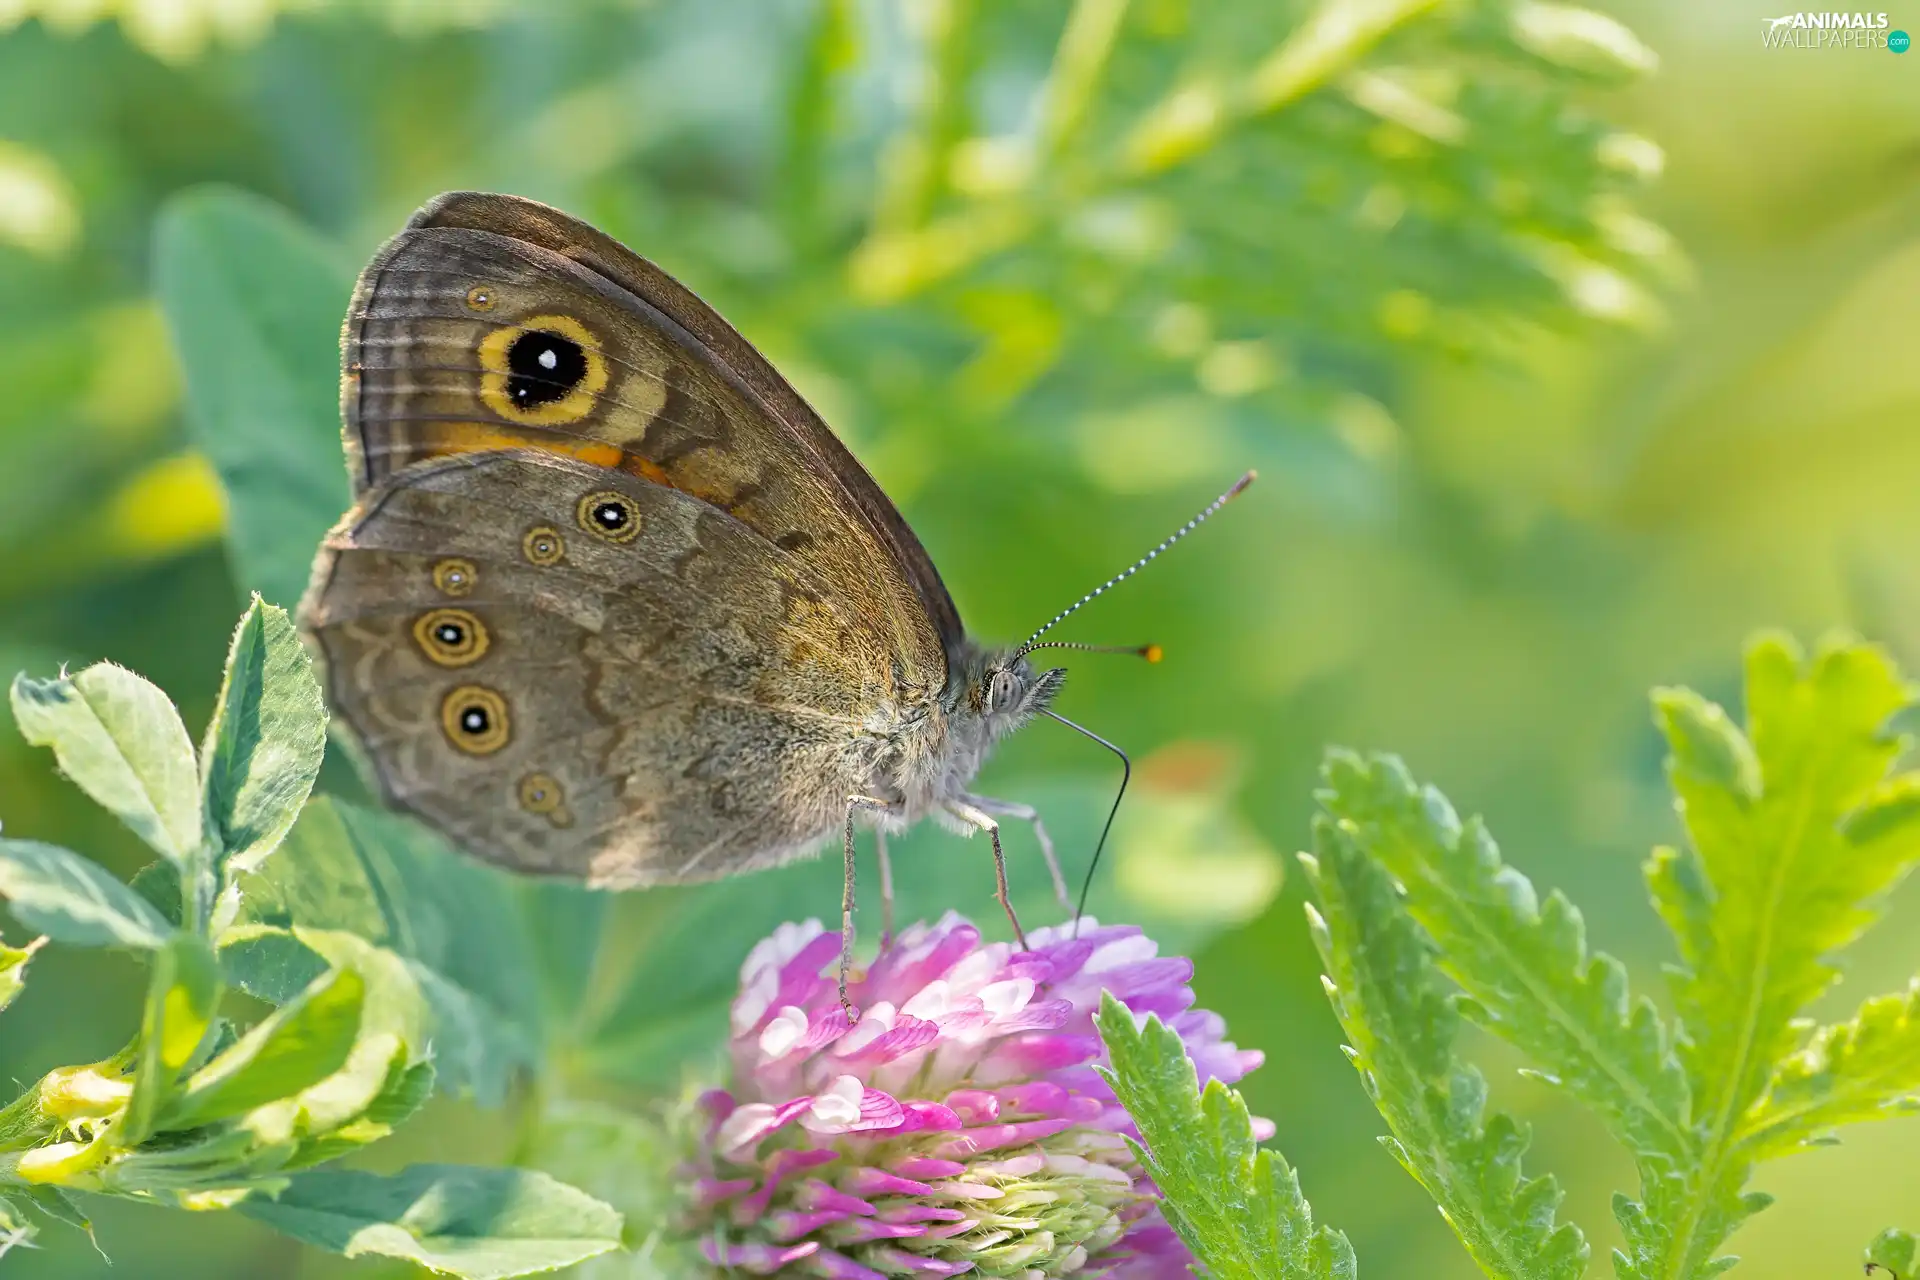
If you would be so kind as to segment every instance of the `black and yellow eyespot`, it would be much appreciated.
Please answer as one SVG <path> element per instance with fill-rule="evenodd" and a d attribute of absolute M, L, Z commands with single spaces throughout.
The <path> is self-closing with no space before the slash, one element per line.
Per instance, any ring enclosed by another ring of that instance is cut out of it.
<path fill-rule="evenodd" d="M 490 637 L 484 625 L 476 615 L 464 609 L 444 607 L 426 611 L 412 625 L 415 641 L 430 660 L 442 666 L 457 667 L 469 665 L 485 655 L 490 645 Z"/>
<path fill-rule="evenodd" d="M 488 285 L 476 285 L 467 291 L 465 298 L 466 304 L 470 309 L 479 312 L 490 312 L 498 305 L 497 293 Z"/>
<path fill-rule="evenodd" d="M 577 503 L 576 518 L 581 528 L 611 541 L 623 543 L 633 540 L 639 534 L 642 522 L 638 505 L 630 496 L 617 491 L 607 490 L 587 494 Z"/>
<path fill-rule="evenodd" d="M 448 558 L 437 563 L 433 570 L 433 581 L 436 588 L 444 594 L 453 597 L 463 597 L 471 593 L 477 581 L 477 572 L 472 562 L 459 558 Z"/>
<path fill-rule="evenodd" d="M 452 690 L 444 697 L 441 709 L 443 728 L 450 742 L 458 749 L 471 755 L 486 755 L 497 751 L 508 742 L 510 735 L 510 718 L 506 700 L 494 690 L 478 685 L 463 685 Z"/>
<path fill-rule="evenodd" d="M 482 341 L 478 353 L 482 371 L 479 395 L 490 410 L 512 423 L 539 426 L 567 425 L 586 417 L 609 382 L 609 369 L 595 334 L 577 319 L 566 315 L 543 315 L 494 330 Z"/>
<path fill-rule="evenodd" d="M 565 556 L 565 543 L 558 531 L 548 526 L 537 526 L 527 531 L 523 539 L 523 553 L 528 561 L 536 566 L 545 567 L 558 563 Z"/>

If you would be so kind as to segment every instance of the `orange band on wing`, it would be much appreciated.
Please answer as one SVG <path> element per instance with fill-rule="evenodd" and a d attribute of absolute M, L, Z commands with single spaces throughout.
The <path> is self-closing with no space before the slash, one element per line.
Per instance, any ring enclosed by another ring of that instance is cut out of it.
<path fill-rule="evenodd" d="M 464 421 L 444 424 L 420 456 L 443 457 L 466 453 L 513 449 L 531 449 L 579 459 L 592 465 L 623 471 L 663 487 L 692 492 L 674 481 L 660 464 L 607 442 L 577 437 L 565 437 L 547 433 L 524 433 L 496 424 Z M 694 493 L 707 501 L 706 494 Z"/>
<path fill-rule="evenodd" d="M 441 457 L 466 453 L 513 449 L 532 449 L 575 458 L 593 465 L 611 468 L 621 467 L 624 452 L 619 446 L 600 441 L 576 437 L 561 437 L 546 433 L 521 433 L 492 424 L 476 422 L 456 422 L 443 424 L 423 456 Z"/>

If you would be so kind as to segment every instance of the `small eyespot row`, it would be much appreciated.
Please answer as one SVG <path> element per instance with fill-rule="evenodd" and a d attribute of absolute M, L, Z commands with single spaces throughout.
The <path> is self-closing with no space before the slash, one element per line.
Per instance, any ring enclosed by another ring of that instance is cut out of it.
<path fill-rule="evenodd" d="M 510 717 L 505 699 L 494 690 L 478 685 L 462 685 L 451 690 L 443 700 L 441 711 L 443 729 L 452 745 L 462 752 L 473 755 L 489 755 L 504 747 L 510 738 Z"/>
<path fill-rule="evenodd" d="M 547 567 L 557 563 L 566 555 L 565 541 L 556 529 L 544 525 L 530 528 L 523 538 L 523 553 L 529 562 L 540 567 Z"/>
<path fill-rule="evenodd" d="M 590 493 L 581 498 L 576 508 L 576 521 L 582 529 L 612 542 L 623 543 L 631 541 L 639 534 L 642 522 L 638 504 L 626 494 L 611 489 Z"/>
<path fill-rule="evenodd" d="M 486 654 L 490 646 L 490 635 L 477 615 L 465 609 L 442 607 L 427 611 L 417 618 L 412 629 L 415 640 L 429 660 L 446 667 L 462 667 L 476 662 Z"/>
<path fill-rule="evenodd" d="M 477 572 L 472 562 L 459 558 L 447 558 L 438 562 L 434 567 L 432 576 L 435 587 L 444 594 L 453 597 L 463 597 L 470 594 L 477 582 Z"/>

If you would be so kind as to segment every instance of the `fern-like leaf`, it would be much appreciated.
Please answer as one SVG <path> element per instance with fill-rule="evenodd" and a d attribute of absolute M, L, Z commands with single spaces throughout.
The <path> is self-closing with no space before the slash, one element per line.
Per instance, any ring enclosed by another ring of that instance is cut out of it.
<path fill-rule="evenodd" d="M 1625 969 L 1609 955 L 1588 953 L 1582 914 L 1557 890 L 1542 902 L 1525 876 L 1503 862 L 1495 842 L 1477 818 L 1463 824 L 1438 790 L 1418 787 L 1397 758 L 1334 752 L 1328 758 L 1322 804 L 1405 889 L 1405 907 L 1440 947 L 1439 964 L 1471 997 L 1461 1010 L 1529 1055 L 1543 1072 L 1602 1117 L 1619 1140 L 1637 1155 L 1657 1155 L 1677 1163 L 1690 1157 L 1694 1138 L 1688 1124 L 1688 1086 L 1664 1024 L 1648 999 L 1630 997 Z"/>
<path fill-rule="evenodd" d="M 1486 1086 L 1479 1073 L 1453 1056 L 1459 1019 L 1454 999 L 1436 965 L 1434 945 L 1409 913 L 1391 876 L 1366 853 L 1364 832 L 1334 811 L 1315 819 L 1313 855 L 1302 857 L 1319 905 L 1308 907 L 1309 923 L 1327 972 L 1324 982 L 1349 1042 L 1348 1052 L 1392 1134 L 1386 1145 L 1435 1200 L 1470 1254 L 1491 1277 L 1531 1280 L 1574 1280 L 1584 1273 L 1590 1249 L 1576 1226 L 1554 1223 L 1560 1194 L 1552 1178 L 1525 1178 L 1520 1161 L 1528 1140 L 1524 1129 L 1504 1115 L 1483 1116 Z"/>
<path fill-rule="evenodd" d="M 1787 1060 L 1775 1073 L 1763 1101 L 1750 1112 L 1743 1127 L 1742 1142 L 1747 1153 L 1757 1160 L 1787 1154 L 1810 1142 L 1818 1142 L 1836 1127 L 1884 1117 L 1892 1109 L 1910 1109 L 1920 1103 L 1920 980 L 1903 992 L 1870 998 L 1849 1022 L 1820 1029 L 1802 1051 Z"/>
<path fill-rule="evenodd" d="M 1886 728 L 1890 716 L 1910 700 L 1910 690 L 1879 649 L 1845 642 L 1828 643 L 1808 663 L 1788 640 L 1765 636 L 1750 647 L 1746 669 L 1746 732 L 1720 708 L 1687 689 L 1656 693 L 1656 715 L 1670 743 L 1668 772 L 1688 835 L 1687 848 L 1657 852 L 1647 874 L 1657 907 L 1675 934 L 1683 964 L 1675 979 L 1684 1061 L 1695 1100 L 1700 1154 L 1666 1181 L 1648 1187 L 1644 1212 L 1627 1205 L 1622 1215 L 1631 1250 L 1619 1268 L 1624 1280 L 1698 1280 L 1732 1264 L 1713 1255 L 1741 1219 L 1766 1202 L 1740 1193 L 1755 1153 L 1742 1141 L 1747 1113 L 1767 1091 L 1777 1065 L 1796 1049 L 1795 1018 L 1837 978 L 1829 958 L 1872 923 L 1874 902 L 1920 859 L 1920 784 L 1912 775 L 1888 777 L 1903 742 Z"/>
<path fill-rule="evenodd" d="M 1216 1079 L 1201 1093 L 1193 1066 L 1178 1035 L 1152 1016 L 1142 1025 L 1109 993 L 1096 1020 L 1113 1066 L 1100 1069 L 1141 1132 L 1139 1151 L 1144 1167 L 1162 1195 L 1161 1207 L 1169 1222 L 1215 1280 L 1354 1280 L 1357 1264 L 1344 1234 L 1315 1224 L 1295 1173 L 1277 1152 L 1258 1147 L 1249 1114 L 1241 1096 Z"/>

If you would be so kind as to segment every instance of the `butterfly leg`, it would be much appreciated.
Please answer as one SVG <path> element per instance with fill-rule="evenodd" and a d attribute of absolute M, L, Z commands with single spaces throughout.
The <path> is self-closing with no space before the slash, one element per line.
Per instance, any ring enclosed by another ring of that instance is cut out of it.
<path fill-rule="evenodd" d="M 881 949 L 885 951 L 892 942 L 894 930 L 894 891 L 886 833 L 883 828 L 875 827 L 877 861 L 881 885 L 882 917 Z"/>
<path fill-rule="evenodd" d="M 1040 849 L 1058 900 L 1064 910 L 1071 915 L 1076 908 L 1067 886 L 1053 844 L 1036 809 L 1029 805 L 973 795 L 968 801 L 988 814 L 1029 823 Z"/>
<path fill-rule="evenodd" d="M 862 810 L 884 810 L 888 807 L 885 801 L 861 795 L 849 795 L 844 834 L 844 877 L 842 907 L 842 942 L 838 978 L 839 1000 L 851 1026 L 859 1017 L 849 998 L 848 988 L 855 937 L 854 915 L 856 891 L 855 816 Z"/>
<path fill-rule="evenodd" d="M 1011 924 L 1019 949 L 1024 952 L 1030 949 L 1025 934 L 1010 900 L 1004 855 L 1000 841 L 999 824 L 992 815 L 974 804 L 966 801 L 955 801 L 947 804 L 947 811 L 960 820 L 988 834 L 992 846 L 997 887 L 996 898 L 1003 908 Z"/>

